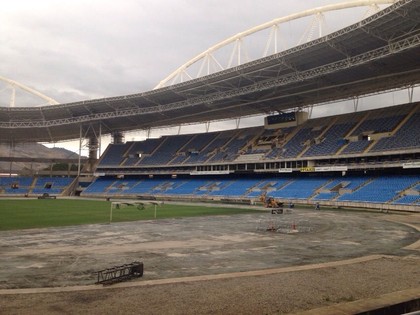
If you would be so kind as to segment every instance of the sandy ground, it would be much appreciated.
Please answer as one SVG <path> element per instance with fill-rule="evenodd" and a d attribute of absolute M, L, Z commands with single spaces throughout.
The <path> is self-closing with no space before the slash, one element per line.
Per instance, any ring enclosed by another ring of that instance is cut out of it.
<path fill-rule="evenodd" d="M 382 226 L 391 227 L 401 226 L 401 231 L 411 232 L 410 237 L 391 229 L 389 235 L 394 241 L 390 243 L 385 239 L 367 241 L 365 237 L 343 243 L 339 236 L 333 241 L 338 241 L 337 255 L 326 259 L 315 258 L 311 263 L 296 265 L 291 260 L 277 268 L 273 265 L 267 265 L 263 268 L 252 268 L 231 272 L 229 268 L 212 271 L 205 265 L 200 274 L 182 272 L 176 275 L 155 273 L 155 277 L 147 277 L 146 270 L 144 278 L 106 287 L 90 285 L 72 286 L 55 288 L 0 289 L 0 314 L 282 314 L 297 313 L 326 306 L 378 297 L 384 294 L 408 290 L 420 293 L 420 246 L 418 230 L 420 226 L 420 214 L 413 215 L 388 215 Z M 303 241 L 307 243 L 316 234 L 323 238 L 329 237 L 343 228 L 337 221 L 332 229 L 321 226 L 313 236 L 303 236 Z M 340 248 L 351 251 L 364 245 L 371 252 L 371 246 L 379 246 L 383 243 L 385 247 L 376 253 L 359 255 L 342 255 Z M 184 243 L 174 244 L 176 250 L 165 253 L 176 257 L 191 251 L 194 246 L 189 247 Z M 233 259 L 238 255 L 227 256 L 221 251 L 217 261 L 212 260 L 212 264 L 223 265 L 223 259 Z M 226 239 L 227 251 L 234 244 L 251 244 L 247 242 L 240 242 L 231 236 Z M 366 231 L 375 239 L 379 230 L 369 223 L 370 230 Z M 270 235 L 264 242 L 272 243 L 277 236 Z M 392 244 L 401 244 L 401 249 L 393 248 L 386 250 Z M 206 244 L 213 250 L 218 244 Z M 313 249 L 323 251 L 333 247 Z M 281 251 L 285 247 L 279 247 L 274 250 Z M 386 225 L 398 221 L 397 225 Z M 40 255 L 42 251 L 31 254 Z M 35 247 L 26 249 L 35 251 Z M 356 230 L 356 234 L 364 233 Z"/>

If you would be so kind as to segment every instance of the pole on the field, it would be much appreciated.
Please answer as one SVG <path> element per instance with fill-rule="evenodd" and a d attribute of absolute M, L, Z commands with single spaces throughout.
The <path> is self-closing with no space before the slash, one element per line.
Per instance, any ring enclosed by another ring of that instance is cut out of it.
<path fill-rule="evenodd" d="M 154 208 L 154 217 L 156 220 L 157 210 L 157 206 L 155 203 Z"/>
<path fill-rule="evenodd" d="M 111 203 L 110 215 L 110 219 L 109 223 L 111 224 L 112 220 L 112 213 L 113 207 L 113 203 Z"/>

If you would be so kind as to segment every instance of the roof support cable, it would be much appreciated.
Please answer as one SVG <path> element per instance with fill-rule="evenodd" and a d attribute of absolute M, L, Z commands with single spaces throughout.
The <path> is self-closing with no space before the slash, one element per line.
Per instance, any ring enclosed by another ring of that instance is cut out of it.
<path fill-rule="evenodd" d="M 308 119 L 311 119 L 312 117 L 312 115 L 314 106 L 313 104 L 309 106 L 308 107 Z"/>
<path fill-rule="evenodd" d="M 412 85 L 408 87 L 408 93 L 409 103 L 412 103 L 413 101 L 414 85 Z"/>
<path fill-rule="evenodd" d="M 357 112 L 358 110 L 359 101 L 359 97 L 357 96 L 353 98 L 353 102 L 354 112 Z"/>

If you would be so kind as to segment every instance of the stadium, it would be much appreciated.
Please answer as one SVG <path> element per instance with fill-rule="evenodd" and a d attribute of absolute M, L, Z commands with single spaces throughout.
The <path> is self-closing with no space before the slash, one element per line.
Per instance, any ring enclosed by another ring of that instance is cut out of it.
<path fill-rule="evenodd" d="M 395 314 L 419 310 L 419 279 L 420 179 L 420 102 L 413 99 L 413 92 L 420 82 L 420 5 L 418 1 L 400 0 L 352 25 L 303 44 L 241 64 L 170 85 L 169 81 L 183 74 L 192 61 L 164 80 L 153 90 L 137 94 L 37 107 L 0 107 L 0 142 L 12 146 L 18 143 L 55 142 L 77 139 L 88 142 L 88 158 L 58 159 L 0 157 L 1 161 L 18 162 L 68 163 L 69 170 L 37 172 L 0 177 L 0 200 L 21 199 L 98 200 L 112 202 L 156 207 L 167 204 L 254 209 L 256 213 L 172 220 L 149 220 L 141 228 L 132 222 L 93 226 L 74 226 L 34 232 L 0 232 L 4 240 L 2 264 L 14 272 L 0 274 L 0 293 L 10 314 L 30 295 L 35 300 L 57 301 L 61 296 L 69 306 L 74 301 L 87 312 L 99 313 L 89 301 L 110 307 L 106 302 L 107 288 L 95 289 L 89 286 L 87 274 L 113 264 L 140 256 L 145 262 L 145 280 L 117 284 L 116 305 L 130 303 L 139 308 L 141 303 L 123 299 L 132 290 L 149 298 L 148 309 L 126 308 L 127 313 L 171 313 L 270 314 L 306 312 L 310 314 Z M 236 118 L 235 129 L 163 136 L 142 141 L 125 141 L 124 132 L 205 123 Z M 392 106 L 358 111 L 358 98 L 407 88 L 408 101 Z M 312 107 L 321 105 L 334 109 L 338 101 L 354 100 L 354 112 L 313 118 Z M 189 310 L 164 308 L 157 296 L 161 292 L 176 291 L 180 296 L 169 295 L 168 300 L 193 301 L 197 304 Z M 264 115 L 264 125 L 240 128 L 240 119 Z M 25 259 L 40 265 L 26 274 L 16 266 Z M 328 281 L 337 282 L 339 275 L 348 282 L 349 291 L 316 277 L 323 274 Z M 276 301 L 279 295 L 283 301 L 299 295 L 298 291 L 305 292 L 292 307 Z M 99 151 L 102 135 L 111 135 L 112 141 L 103 152 Z M 72 266 L 65 269 L 49 267 L 49 260 Z M 39 271 L 43 280 L 24 283 L 18 278 L 35 278 Z M 52 285 L 59 274 L 65 272 L 67 279 L 56 286 Z M 214 294 L 212 310 L 205 297 L 207 289 Z M 38 308 L 38 312 L 60 313 L 60 309 Z M 100 238 L 107 241 L 108 251 L 101 247 Z M 231 292 L 238 299 L 234 302 L 225 296 Z M 66 245 L 59 243 L 60 235 L 66 235 Z M 35 245 L 23 245 L 28 236 Z M 28 249 L 19 254 L 12 246 Z M 367 283 L 356 282 L 359 277 L 367 277 Z M 65 255 L 78 257 L 72 261 L 64 259 Z M 152 249 L 133 235 L 156 247 Z M 37 254 L 47 257 L 41 264 Z M 70 171 L 71 164 L 77 164 L 77 170 Z M 202 56 L 211 53 L 216 44 Z"/>

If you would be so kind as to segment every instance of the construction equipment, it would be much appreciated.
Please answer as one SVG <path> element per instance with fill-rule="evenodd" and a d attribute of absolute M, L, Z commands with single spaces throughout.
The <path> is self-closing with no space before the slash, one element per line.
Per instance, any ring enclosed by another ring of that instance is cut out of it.
<path fill-rule="evenodd" d="M 273 208 L 282 209 L 284 204 L 283 202 L 280 202 L 276 200 L 272 197 L 267 197 L 267 193 L 265 191 L 260 197 L 260 201 L 263 202 L 264 206 L 267 208 Z"/>
<path fill-rule="evenodd" d="M 56 196 L 49 195 L 48 193 L 43 193 L 42 195 L 37 197 L 39 199 L 56 199 Z"/>
<path fill-rule="evenodd" d="M 97 272 L 97 280 L 96 284 L 110 285 L 117 282 L 126 281 L 137 277 L 141 277 L 143 274 L 143 262 L 136 261 L 132 263 L 101 270 Z"/>

